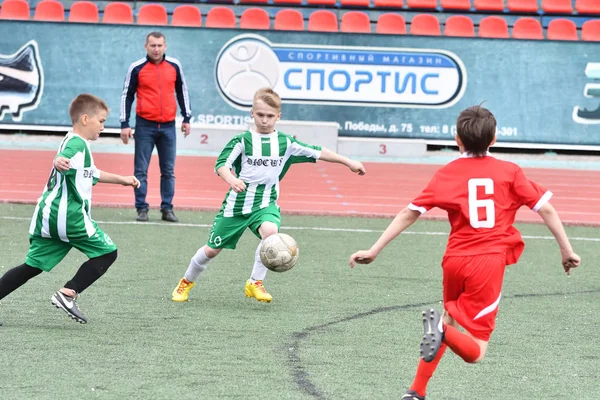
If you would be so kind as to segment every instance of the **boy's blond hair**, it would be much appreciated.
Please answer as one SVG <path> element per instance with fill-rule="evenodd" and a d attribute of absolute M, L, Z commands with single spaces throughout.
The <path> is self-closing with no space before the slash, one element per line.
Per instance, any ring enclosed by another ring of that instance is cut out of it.
<path fill-rule="evenodd" d="M 89 116 L 95 116 L 101 110 L 105 110 L 108 114 L 109 109 L 105 101 L 93 95 L 89 94 L 79 94 L 71 103 L 69 109 L 69 114 L 73 124 L 78 123 L 82 115 L 86 114 Z"/>
<path fill-rule="evenodd" d="M 278 110 L 279 113 L 281 110 L 281 99 L 279 95 L 275 91 L 268 87 L 266 87 L 258 90 L 255 94 L 253 100 L 253 105 L 259 100 L 263 101 L 264 103 L 273 108 Z"/>

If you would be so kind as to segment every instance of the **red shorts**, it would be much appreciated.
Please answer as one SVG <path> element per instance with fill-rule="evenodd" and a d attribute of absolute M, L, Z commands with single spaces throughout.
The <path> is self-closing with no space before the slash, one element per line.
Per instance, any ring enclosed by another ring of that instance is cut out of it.
<path fill-rule="evenodd" d="M 445 256 L 442 261 L 443 275 L 443 288 L 444 308 L 462 327 L 477 339 L 488 341 L 495 327 L 495 321 L 501 296 L 503 277 L 506 265 L 506 255 L 501 253 L 471 256 Z"/>

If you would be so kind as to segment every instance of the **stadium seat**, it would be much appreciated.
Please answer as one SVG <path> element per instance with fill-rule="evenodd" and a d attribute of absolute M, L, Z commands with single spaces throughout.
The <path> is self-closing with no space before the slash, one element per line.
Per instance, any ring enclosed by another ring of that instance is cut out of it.
<path fill-rule="evenodd" d="M 539 8 L 538 4 L 538 0 L 508 0 L 507 7 L 510 12 L 515 13 L 537 13 Z"/>
<path fill-rule="evenodd" d="M 441 6 L 443 10 L 470 10 L 471 8 L 471 0 L 441 0 Z"/>
<path fill-rule="evenodd" d="M 341 6 L 342 8 L 347 7 L 355 7 L 368 8 L 370 5 L 370 0 L 341 0 Z"/>
<path fill-rule="evenodd" d="M 258 4 L 256 3 L 266 4 L 270 1 L 268 0 L 240 0 L 239 3 L 242 4 L 246 4 L 251 3 Z"/>
<path fill-rule="evenodd" d="M 368 33 L 371 33 L 371 24 L 369 16 L 365 12 L 357 11 L 349 11 L 344 13 L 341 20 L 340 29 L 341 32 Z"/>
<path fill-rule="evenodd" d="M 0 11 L 0 19 L 17 20 L 30 20 L 30 8 L 29 3 L 25 0 L 5 0 L 2 4 Z"/>
<path fill-rule="evenodd" d="M 403 6 L 403 0 L 374 0 L 374 4 L 375 8 L 402 8 Z"/>
<path fill-rule="evenodd" d="M 277 12 L 275 16 L 274 25 L 274 30 L 304 31 L 304 18 L 301 12 L 295 9 L 284 9 Z"/>
<path fill-rule="evenodd" d="M 406 24 L 403 16 L 399 14 L 391 13 L 379 14 L 376 26 L 376 32 L 379 34 L 406 34 Z"/>
<path fill-rule="evenodd" d="M 308 5 L 326 5 L 333 6 L 336 4 L 336 0 L 306 0 Z"/>
<path fill-rule="evenodd" d="M 500 12 L 504 11 L 504 0 L 474 0 L 474 6 L 477 11 L 496 11 Z"/>
<path fill-rule="evenodd" d="M 318 10 L 312 12 L 309 17 L 308 24 L 308 31 L 334 32 L 338 32 L 338 20 L 336 15 L 334 12 L 327 10 Z"/>
<path fill-rule="evenodd" d="M 596 14 L 600 15 L 600 1 L 596 0 L 577 0 L 575 6 L 575 7 L 579 14 Z"/>
<path fill-rule="evenodd" d="M 512 37 L 516 39 L 523 39 L 542 40 L 544 39 L 543 30 L 541 24 L 537 19 L 529 17 L 523 17 L 516 20 L 513 26 Z"/>
<path fill-rule="evenodd" d="M 200 9 L 195 6 L 191 5 L 180 5 L 175 8 L 172 14 L 171 25 L 176 26 L 198 27 L 202 27 L 202 18 L 201 14 Z"/>
<path fill-rule="evenodd" d="M 547 13 L 551 13 L 570 14 L 573 12 L 572 4 L 571 0 L 542 0 L 542 10 Z"/>
<path fill-rule="evenodd" d="M 444 32 L 445 36 L 466 37 L 475 37 L 475 32 L 473 20 L 469 17 L 461 15 L 453 15 L 448 18 L 445 23 L 445 28 Z"/>
<path fill-rule="evenodd" d="M 273 3 L 276 5 L 287 5 L 285 4 L 292 5 L 301 5 L 303 1 L 304 0 L 273 0 Z"/>
<path fill-rule="evenodd" d="M 441 30 L 439 21 L 436 16 L 428 14 L 416 14 L 412 19 L 410 25 L 410 31 L 411 35 L 437 36 L 441 36 Z"/>
<path fill-rule="evenodd" d="M 577 29 L 575 24 L 572 20 L 561 18 L 551 20 L 547 28 L 547 39 L 554 40 L 578 41 Z"/>
<path fill-rule="evenodd" d="M 207 14 L 206 19 L 206 27 L 219 28 L 236 28 L 236 18 L 234 13 L 232 9 L 227 7 L 221 6 L 217 6 L 210 9 Z"/>
<path fill-rule="evenodd" d="M 98 8 L 96 4 L 90 1 L 75 1 L 71 6 L 69 13 L 68 22 L 93 23 L 99 23 L 99 13 Z"/>
<path fill-rule="evenodd" d="M 249 29 L 266 30 L 270 29 L 270 18 L 268 13 L 262 8 L 249 8 L 244 10 L 240 18 L 240 28 L 245 29 Z"/>
<path fill-rule="evenodd" d="M 412 9 L 436 9 L 437 7 L 437 0 L 407 0 L 407 6 Z"/>
<path fill-rule="evenodd" d="M 133 24 L 133 13 L 131 8 L 129 4 L 120 2 L 114 2 L 107 4 L 105 8 L 104 8 L 102 21 L 103 23 L 122 24 Z"/>
<path fill-rule="evenodd" d="M 39 21 L 48 21 L 61 22 L 65 20 L 64 11 L 64 7 L 62 3 L 58 1 L 54 0 L 44 0 L 37 4 L 35 10 L 34 16 L 34 20 Z"/>
<path fill-rule="evenodd" d="M 137 23 L 141 25 L 168 25 L 168 17 L 166 8 L 160 4 L 145 4 L 140 7 L 138 14 Z"/>
<path fill-rule="evenodd" d="M 587 41 L 600 41 L 600 19 L 595 20 L 589 20 L 585 22 L 582 27 L 582 40 Z"/>
<path fill-rule="evenodd" d="M 480 22 L 479 27 L 479 37 L 490 38 L 510 38 L 509 34 L 507 22 L 502 17 L 492 16 L 483 18 Z"/>

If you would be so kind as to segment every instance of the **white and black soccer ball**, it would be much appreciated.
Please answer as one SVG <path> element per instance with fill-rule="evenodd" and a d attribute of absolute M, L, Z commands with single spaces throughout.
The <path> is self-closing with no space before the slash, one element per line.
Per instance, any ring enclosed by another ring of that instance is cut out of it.
<path fill-rule="evenodd" d="M 260 257 L 263 264 L 270 270 L 276 272 L 284 272 L 289 270 L 295 266 L 299 259 L 299 248 L 295 240 L 289 235 L 282 233 L 277 233 L 266 238 L 260 248 Z"/>

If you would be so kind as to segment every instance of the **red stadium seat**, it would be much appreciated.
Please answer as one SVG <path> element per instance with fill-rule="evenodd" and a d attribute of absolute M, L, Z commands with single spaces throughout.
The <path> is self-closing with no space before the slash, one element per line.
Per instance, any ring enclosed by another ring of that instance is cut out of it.
<path fill-rule="evenodd" d="M 571 0 L 542 0 L 542 8 L 544 12 L 549 13 L 571 14 L 573 11 L 572 4 Z"/>
<path fill-rule="evenodd" d="M 277 12 L 275 16 L 274 25 L 274 30 L 304 31 L 304 18 L 301 12 L 295 9 L 284 9 Z"/>
<path fill-rule="evenodd" d="M 479 27 L 479 37 L 492 38 L 510 38 L 509 34 L 507 22 L 503 18 L 495 16 L 484 17 L 480 22 Z"/>
<path fill-rule="evenodd" d="M 465 37 L 474 37 L 475 33 L 474 24 L 471 18 L 466 16 L 460 15 L 453 15 L 448 18 L 445 23 L 445 28 L 444 32 L 446 36 Z"/>
<path fill-rule="evenodd" d="M 500 12 L 504 11 L 504 0 L 474 0 L 474 5 L 476 10 L 479 11 L 496 11 Z"/>
<path fill-rule="evenodd" d="M 596 14 L 600 15 L 600 1 L 596 0 L 578 0 L 576 1 L 576 5 L 575 7 L 579 14 Z"/>
<path fill-rule="evenodd" d="M 582 27 L 582 40 L 587 41 L 600 41 L 600 19 L 595 20 L 589 20 L 585 22 Z"/>
<path fill-rule="evenodd" d="M 334 32 L 338 32 L 338 20 L 336 15 L 334 12 L 326 10 L 318 10 L 311 13 L 309 17 L 308 26 L 308 31 Z"/>
<path fill-rule="evenodd" d="M 403 6 L 403 0 L 374 0 L 374 4 L 375 8 L 402 8 Z"/>
<path fill-rule="evenodd" d="M 407 0 L 407 4 L 409 8 L 414 9 L 436 9 L 437 7 L 437 0 Z"/>
<path fill-rule="evenodd" d="M 475 0 L 475 9 L 478 11 L 504 11 L 504 0 Z"/>
<path fill-rule="evenodd" d="M 539 8 L 538 4 L 538 0 L 508 0 L 507 7 L 510 12 L 515 13 L 537 13 Z"/>
<path fill-rule="evenodd" d="M 133 14 L 132 9 L 129 4 L 120 2 L 113 2 L 106 5 L 103 12 L 103 16 L 102 23 L 123 24 L 133 24 Z"/>
<path fill-rule="evenodd" d="M 547 39 L 554 40 L 578 41 L 577 29 L 575 24 L 572 20 L 560 18 L 558 19 L 554 19 L 548 24 L 547 33 Z"/>
<path fill-rule="evenodd" d="M 35 9 L 34 20 L 39 21 L 48 21 L 61 22 L 65 20 L 64 11 L 64 7 L 62 3 L 58 1 L 54 0 L 44 0 L 37 4 Z"/>
<path fill-rule="evenodd" d="M 206 19 L 206 27 L 221 28 L 236 28 L 236 18 L 234 13 L 232 9 L 227 7 L 221 6 L 217 6 L 210 9 L 207 14 Z"/>
<path fill-rule="evenodd" d="M 267 4 L 270 1 L 268 0 L 240 0 L 240 4 L 255 3 Z"/>
<path fill-rule="evenodd" d="M 376 32 L 379 34 L 406 34 L 406 24 L 403 16 L 399 14 L 389 13 L 384 14 L 380 14 L 377 21 L 376 28 Z"/>
<path fill-rule="evenodd" d="M 89 1 L 75 1 L 71 6 L 69 13 L 68 22 L 93 23 L 99 23 L 99 13 L 98 8 L 96 4 Z"/>
<path fill-rule="evenodd" d="M 266 30 L 270 29 L 270 18 L 268 13 L 262 8 L 249 8 L 244 10 L 240 18 L 240 28 L 245 29 L 249 29 Z"/>
<path fill-rule="evenodd" d="M 441 6 L 443 10 L 470 10 L 471 8 L 471 1 L 469 0 L 441 0 Z"/>
<path fill-rule="evenodd" d="M 370 5 L 370 0 L 341 0 L 341 4 L 342 8 L 347 7 L 357 7 L 368 8 Z"/>
<path fill-rule="evenodd" d="M 301 5 L 303 1 L 304 0 L 273 0 L 273 3 L 276 5 L 282 4 L 286 4 Z"/>
<path fill-rule="evenodd" d="M 341 20 L 340 31 L 343 32 L 366 33 L 371 33 L 371 24 L 369 16 L 365 13 L 360 11 L 351 11 L 344 13 Z"/>
<path fill-rule="evenodd" d="M 159 4 L 145 4 L 140 7 L 138 14 L 137 23 L 141 25 L 167 25 L 168 21 L 167 10 L 163 5 Z"/>
<path fill-rule="evenodd" d="M 310 5 L 326 5 L 333 6 L 336 4 L 336 0 L 307 0 L 307 4 Z"/>
<path fill-rule="evenodd" d="M 176 26 L 198 27 L 202 27 L 202 18 L 200 10 L 196 6 L 190 5 L 180 5 L 175 8 L 172 15 L 171 21 L 171 25 Z"/>
<path fill-rule="evenodd" d="M 17 20 L 30 20 L 30 8 L 29 3 L 25 0 L 6 0 L 2 3 L 2 7 L 0 9 L 0 19 Z"/>
<path fill-rule="evenodd" d="M 411 35 L 437 36 L 441 36 L 441 30 L 439 20 L 434 15 L 426 14 L 416 14 L 412 19 L 410 25 L 410 31 Z"/>
<path fill-rule="evenodd" d="M 542 40 L 544 39 L 543 30 L 541 24 L 537 19 L 529 17 L 523 17 L 516 20 L 513 26 L 512 37 L 516 39 L 525 39 Z"/>

